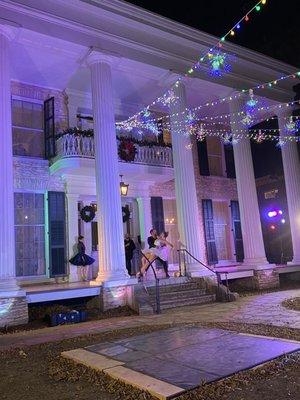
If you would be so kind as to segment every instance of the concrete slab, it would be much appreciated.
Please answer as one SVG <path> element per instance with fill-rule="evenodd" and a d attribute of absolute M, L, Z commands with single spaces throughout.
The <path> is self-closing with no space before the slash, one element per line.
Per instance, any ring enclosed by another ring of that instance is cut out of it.
<path fill-rule="evenodd" d="M 96 344 L 85 349 L 79 349 L 63 353 L 64 356 L 102 371 L 110 376 L 123 381 L 144 390 L 161 399 L 165 399 L 177 395 L 183 391 L 194 388 L 202 384 L 225 378 L 239 371 L 252 368 L 264 363 L 284 354 L 300 350 L 300 342 L 270 338 L 264 336 L 241 334 L 234 332 L 218 329 L 211 329 L 188 326 L 186 327 L 176 327 L 111 342 Z"/>
<path fill-rule="evenodd" d="M 110 376 L 113 377 L 140 389 L 148 392 L 154 396 L 158 398 L 163 400 L 168 399 L 176 395 L 183 393 L 186 389 L 165 382 L 133 370 L 122 366 L 118 366 L 110 369 L 105 372 Z"/>

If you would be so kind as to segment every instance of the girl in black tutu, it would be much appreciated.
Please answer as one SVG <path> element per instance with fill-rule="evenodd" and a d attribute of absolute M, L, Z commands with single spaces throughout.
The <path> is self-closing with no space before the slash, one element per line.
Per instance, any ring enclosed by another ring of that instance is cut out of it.
<path fill-rule="evenodd" d="M 77 247 L 78 253 L 73 257 L 69 260 L 70 263 L 79 267 L 80 269 L 80 274 L 83 281 L 87 281 L 88 270 L 88 266 L 94 263 L 95 260 L 91 257 L 86 254 L 85 253 L 85 246 L 83 242 L 84 237 L 80 235 L 78 238 L 78 242 Z"/>

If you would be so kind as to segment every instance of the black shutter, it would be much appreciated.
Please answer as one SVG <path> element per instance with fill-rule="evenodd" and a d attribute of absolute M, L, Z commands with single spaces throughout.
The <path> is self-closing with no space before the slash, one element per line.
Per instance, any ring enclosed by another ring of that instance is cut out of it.
<path fill-rule="evenodd" d="M 50 277 L 61 276 L 66 275 L 67 271 L 66 265 L 66 247 L 65 243 L 66 239 L 65 226 L 65 193 L 61 192 L 53 192 L 49 191 L 48 194 L 48 210 L 49 238 L 49 255 Z"/>
<path fill-rule="evenodd" d="M 208 157 L 207 148 L 207 143 L 205 138 L 203 141 L 197 141 L 197 147 L 198 157 L 199 169 L 200 175 L 207 176 L 211 175 L 210 174 L 209 169 Z"/>
<path fill-rule="evenodd" d="M 236 178 L 235 169 L 234 157 L 233 148 L 231 144 L 227 144 L 229 145 L 224 145 L 224 151 L 226 167 L 226 173 L 228 178 Z"/>
<path fill-rule="evenodd" d="M 162 197 L 151 197 L 151 204 L 152 222 L 153 228 L 157 230 L 158 234 L 164 231 L 165 229 L 164 218 L 163 201 Z"/>
<path fill-rule="evenodd" d="M 232 227 L 233 237 L 234 235 L 235 251 L 236 261 L 238 262 L 242 262 L 244 258 L 243 240 L 242 235 L 240 216 L 239 205 L 238 201 L 231 201 L 231 206 L 230 204 L 231 209 Z"/>
<path fill-rule="evenodd" d="M 52 97 L 44 101 L 44 124 L 45 146 L 45 155 L 48 160 L 56 155 L 55 132 L 54 106 L 54 97 Z"/>
<path fill-rule="evenodd" d="M 205 233 L 206 244 L 208 264 L 210 265 L 215 264 L 218 262 L 217 252 L 215 239 L 214 230 L 213 211 L 212 200 L 206 199 L 202 201 L 202 206 L 204 223 Z"/>
<path fill-rule="evenodd" d="M 91 223 L 92 237 L 92 251 L 97 251 L 98 245 L 98 225 L 96 221 L 92 221 Z"/>

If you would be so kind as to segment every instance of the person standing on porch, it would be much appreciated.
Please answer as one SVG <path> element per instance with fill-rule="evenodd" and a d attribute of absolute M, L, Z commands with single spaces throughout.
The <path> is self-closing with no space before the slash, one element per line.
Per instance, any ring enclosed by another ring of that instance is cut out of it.
<path fill-rule="evenodd" d="M 133 275 L 132 274 L 132 263 L 133 253 L 136 248 L 136 246 L 132 239 L 131 239 L 129 234 L 126 234 L 125 237 L 124 242 L 125 250 L 126 266 L 129 276 Z"/>
<path fill-rule="evenodd" d="M 79 269 L 81 280 L 86 281 L 88 280 L 88 269 L 89 265 L 93 264 L 95 260 L 91 257 L 86 254 L 85 253 L 85 246 L 83 241 L 84 237 L 80 235 L 78 238 L 77 248 L 78 252 L 74 257 L 69 260 L 70 263 L 79 267 Z"/>
<path fill-rule="evenodd" d="M 147 239 L 147 241 L 149 248 L 150 249 L 155 247 L 155 241 L 157 238 L 158 237 L 156 229 L 151 229 L 150 231 L 150 235 Z"/>

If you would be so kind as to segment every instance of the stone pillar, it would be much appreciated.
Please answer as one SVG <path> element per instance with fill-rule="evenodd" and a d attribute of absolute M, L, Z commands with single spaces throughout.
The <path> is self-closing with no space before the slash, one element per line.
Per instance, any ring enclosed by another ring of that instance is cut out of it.
<path fill-rule="evenodd" d="M 11 32 L 0 25 L 0 124 L 1 128 L 0 133 L 1 140 L 0 153 L 1 186 L 0 195 L 0 301 L 0 327 L 19 324 L 26 323 L 28 319 L 27 305 L 26 300 L 25 293 L 20 290 L 16 280 L 15 251 L 14 212 L 13 160 L 12 143 L 11 104 L 9 53 L 10 40 L 12 39 Z"/>
<path fill-rule="evenodd" d="M 94 121 L 95 156 L 96 174 L 96 185 L 98 216 L 99 266 L 99 272 L 96 282 L 117 281 L 127 279 L 128 275 L 125 268 L 125 257 L 121 201 L 119 183 L 118 158 L 113 101 L 113 92 L 111 70 L 110 64 L 114 61 L 112 57 L 98 53 L 92 52 L 87 59 L 87 63 L 90 68 L 91 76 L 92 97 Z"/>
<path fill-rule="evenodd" d="M 177 101 L 173 103 L 170 108 L 173 159 L 175 179 L 175 186 L 178 227 L 181 242 L 185 245 L 188 251 L 196 258 L 201 261 L 206 259 L 205 255 L 202 251 L 201 243 L 204 239 L 200 234 L 200 224 L 196 190 L 193 157 L 191 149 L 191 140 L 186 130 L 185 121 L 186 115 L 185 111 L 187 106 L 185 88 L 181 81 L 176 88 L 174 85 L 173 89 L 177 97 Z M 189 259 L 188 272 L 192 275 L 203 275 L 207 270 L 194 262 L 193 260 Z"/>
<path fill-rule="evenodd" d="M 240 212 L 241 223 L 244 251 L 244 264 L 255 268 L 267 264 L 261 226 L 254 172 L 250 141 L 248 138 L 245 137 L 237 141 L 233 146 L 236 175 L 236 179 Z M 241 116 L 237 114 L 243 109 L 245 99 L 241 97 L 230 102 L 231 120 L 231 129 L 233 134 L 242 132 L 246 137 L 248 130 L 241 122 Z"/>
<path fill-rule="evenodd" d="M 138 197 L 137 200 L 139 215 L 140 233 L 142 245 L 142 248 L 148 248 L 147 239 L 150 235 L 150 231 L 152 227 L 151 201 L 151 197 Z"/>
<path fill-rule="evenodd" d="M 283 140 L 284 143 L 281 149 L 285 183 L 289 217 L 293 249 L 293 263 L 300 264 L 300 166 L 297 145 L 297 141 L 284 141 L 284 137 L 292 134 L 287 131 L 286 125 L 289 121 L 289 117 L 293 114 L 290 110 L 283 110 L 277 113 L 278 119 L 278 124 L 280 131 L 280 136 Z"/>
<path fill-rule="evenodd" d="M 73 194 L 67 193 L 66 197 L 67 201 L 67 216 L 68 224 L 67 228 L 68 236 L 68 260 L 74 256 L 77 252 L 78 230 L 78 206 L 79 194 Z M 80 277 L 78 273 L 78 267 L 73 265 L 69 262 L 69 282 L 75 282 L 80 281 Z"/>

